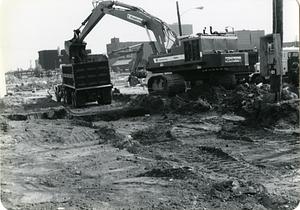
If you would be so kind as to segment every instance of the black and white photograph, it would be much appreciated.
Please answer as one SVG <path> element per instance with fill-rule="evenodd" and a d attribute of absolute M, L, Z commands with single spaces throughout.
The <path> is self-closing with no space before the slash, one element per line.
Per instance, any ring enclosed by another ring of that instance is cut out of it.
<path fill-rule="evenodd" d="M 0 0 L 0 210 L 226 210 L 300 210 L 300 125 L 299 72 L 300 0 L 63 0 Z"/>

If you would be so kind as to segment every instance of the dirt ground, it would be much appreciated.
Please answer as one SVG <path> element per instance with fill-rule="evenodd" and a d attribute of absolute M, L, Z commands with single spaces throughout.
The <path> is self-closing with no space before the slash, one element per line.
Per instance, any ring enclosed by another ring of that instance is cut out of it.
<path fill-rule="evenodd" d="M 8 209 L 155 209 L 219 209 L 223 210 L 242 209 L 246 210 L 267 209 L 295 209 L 300 199 L 300 160 L 299 129 L 296 120 L 288 114 L 289 120 L 280 117 L 272 124 L 266 125 L 264 121 L 259 120 L 249 123 L 249 111 L 242 116 L 246 109 L 233 110 L 227 106 L 220 111 L 220 106 L 211 105 L 211 101 L 182 102 L 181 98 L 157 100 L 149 99 L 154 103 L 150 104 L 147 97 L 135 94 L 129 96 L 117 95 L 112 105 L 102 106 L 91 105 L 81 109 L 75 109 L 64 107 L 47 97 L 25 100 L 23 96 L 10 96 L 0 103 L 1 109 L 1 198 L 2 204 Z M 280 108 L 272 107 L 267 111 L 282 112 Z M 150 107 L 143 109 L 134 108 L 137 104 Z M 226 97 L 232 97 L 228 92 Z M 223 98 L 223 102 L 229 99 Z"/>

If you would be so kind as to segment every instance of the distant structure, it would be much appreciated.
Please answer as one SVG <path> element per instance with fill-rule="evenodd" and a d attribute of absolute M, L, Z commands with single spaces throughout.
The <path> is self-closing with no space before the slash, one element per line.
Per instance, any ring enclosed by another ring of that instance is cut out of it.
<path fill-rule="evenodd" d="M 265 35 L 265 31 L 263 30 L 240 30 L 233 32 L 237 35 L 238 39 L 238 49 L 241 50 L 252 50 L 255 48 L 259 49 L 260 45 L 260 38 Z"/>
<path fill-rule="evenodd" d="M 43 50 L 38 52 L 39 56 L 39 64 L 41 65 L 42 69 L 47 70 L 53 70 L 57 68 L 59 68 L 60 63 L 59 60 L 59 55 L 58 50 Z"/>
<path fill-rule="evenodd" d="M 283 43 L 283 47 L 299 47 L 299 41 L 296 41 L 292 42 L 285 42 Z"/>
<path fill-rule="evenodd" d="M 113 51 L 114 51 L 128 47 L 143 43 L 144 44 L 143 51 L 143 57 L 142 62 L 146 62 L 148 58 L 152 53 L 152 49 L 149 43 L 150 42 L 141 42 L 143 41 L 137 42 L 139 41 L 133 42 L 120 42 L 119 38 L 115 37 L 111 39 L 111 43 L 110 43 L 106 45 L 108 58 L 109 60 L 109 64 L 113 72 L 128 72 L 130 64 L 134 58 L 135 55 L 133 53 L 129 53 L 124 55 L 117 55 L 111 56 Z"/>
<path fill-rule="evenodd" d="M 11 75 L 16 77 L 20 79 L 32 77 L 35 75 L 34 72 L 34 70 L 32 69 L 24 70 L 19 68 L 15 71 L 10 71 L 5 73 L 5 75 L 6 77 Z"/>
<path fill-rule="evenodd" d="M 42 50 L 38 52 L 39 56 L 38 60 L 38 64 L 40 65 L 43 70 L 54 70 L 60 67 L 61 64 L 68 64 L 70 63 L 69 58 L 65 50 L 61 50 L 58 49 L 54 50 Z M 100 55 L 95 54 L 93 55 L 91 54 L 91 50 L 89 49 L 87 49 L 87 53 L 89 54 L 89 58 L 92 60 L 96 61 Z"/>
<path fill-rule="evenodd" d="M 191 24 L 183 24 L 181 25 L 182 29 L 182 35 L 189 35 L 193 34 L 193 25 Z M 178 23 L 172 23 L 174 24 L 170 24 L 169 26 L 179 37 L 179 28 Z"/>

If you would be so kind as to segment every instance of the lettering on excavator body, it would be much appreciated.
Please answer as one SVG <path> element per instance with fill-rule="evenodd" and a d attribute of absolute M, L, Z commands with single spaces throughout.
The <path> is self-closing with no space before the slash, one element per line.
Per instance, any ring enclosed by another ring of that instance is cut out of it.
<path fill-rule="evenodd" d="M 225 57 L 225 63 L 241 63 L 242 61 L 242 57 L 240 56 L 234 56 L 232 57 Z"/>
<path fill-rule="evenodd" d="M 154 63 L 160 63 L 173 61 L 184 60 L 185 58 L 184 54 L 179 54 L 181 55 L 168 56 L 164 57 L 156 58 L 153 59 Z"/>

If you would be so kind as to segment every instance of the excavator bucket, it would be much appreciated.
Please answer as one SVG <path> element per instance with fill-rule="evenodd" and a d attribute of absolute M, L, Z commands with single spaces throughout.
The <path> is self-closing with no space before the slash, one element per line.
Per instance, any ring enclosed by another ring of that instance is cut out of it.
<path fill-rule="evenodd" d="M 86 43 L 84 42 L 75 42 L 72 40 L 67 40 L 69 41 L 65 41 L 65 48 L 66 52 L 69 56 L 69 58 L 72 62 L 76 63 L 83 62 L 87 55 L 86 50 Z"/>

